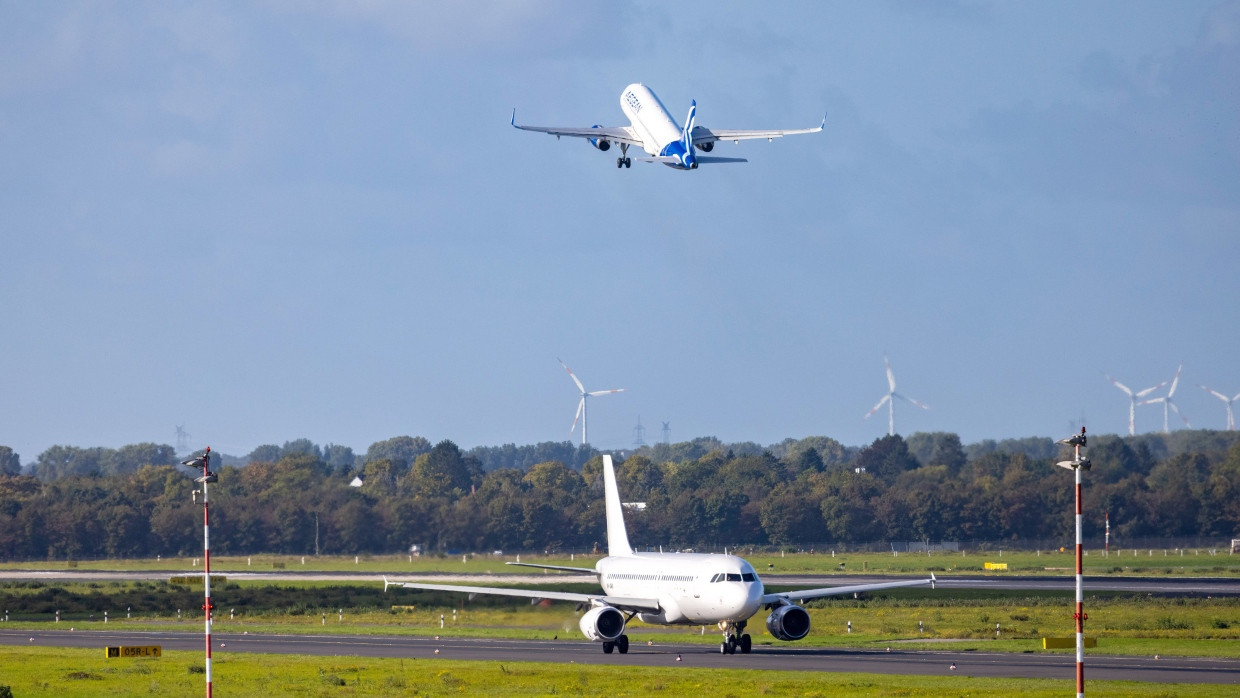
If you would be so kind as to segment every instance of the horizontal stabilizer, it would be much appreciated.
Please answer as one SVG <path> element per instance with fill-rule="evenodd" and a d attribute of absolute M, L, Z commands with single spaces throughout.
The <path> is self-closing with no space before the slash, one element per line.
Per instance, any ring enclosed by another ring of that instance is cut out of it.
<path fill-rule="evenodd" d="M 700 164 L 708 163 L 712 164 L 719 163 L 734 163 L 749 162 L 744 158 L 717 157 L 696 155 L 695 158 L 696 162 Z M 636 161 L 680 165 L 680 159 L 674 156 L 649 156 L 651 157 L 633 158 Z"/>

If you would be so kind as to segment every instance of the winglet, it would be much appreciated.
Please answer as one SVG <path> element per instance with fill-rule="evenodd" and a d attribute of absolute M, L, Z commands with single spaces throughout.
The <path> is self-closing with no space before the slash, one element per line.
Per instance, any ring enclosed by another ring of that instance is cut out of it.
<path fill-rule="evenodd" d="M 817 130 L 821 131 L 824 129 L 826 120 L 827 120 L 827 112 L 824 112 L 824 116 L 822 121 Z M 514 120 L 515 118 L 515 108 L 514 110 Z"/>
<path fill-rule="evenodd" d="M 930 581 L 932 589 L 936 589 L 936 585 L 937 579 L 933 573 L 932 571 L 931 573 L 931 577 Z"/>
<path fill-rule="evenodd" d="M 384 591 L 386 592 L 390 584 L 391 584 L 385 574 L 385 576 L 383 577 L 384 581 Z"/>
<path fill-rule="evenodd" d="M 611 455 L 603 455 L 603 468 L 608 545 L 608 552 L 610 556 L 625 556 L 633 554 L 629 543 L 623 517 L 623 510 L 618 492 L 612 459 Z"/>
<path fill-rule="evenodd" d="M 512 116 L 510 122 L 510 124 L 514 127 L 516 127 L 515 120 L 515 107 L 514 107 L 512 112 Z M 824 118 L 824 124 L 825 122 L 825 116 Z"/>

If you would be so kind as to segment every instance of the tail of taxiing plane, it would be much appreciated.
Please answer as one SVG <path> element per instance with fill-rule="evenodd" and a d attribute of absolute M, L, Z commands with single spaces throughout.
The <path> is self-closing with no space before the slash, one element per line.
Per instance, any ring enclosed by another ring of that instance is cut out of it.
<path fill-rule="evenodd" d="M 608 546 L 608 556 L 625 556 L 633 554 L 628 539 L 611 455 L 603 455 L 603 468 Z"/>

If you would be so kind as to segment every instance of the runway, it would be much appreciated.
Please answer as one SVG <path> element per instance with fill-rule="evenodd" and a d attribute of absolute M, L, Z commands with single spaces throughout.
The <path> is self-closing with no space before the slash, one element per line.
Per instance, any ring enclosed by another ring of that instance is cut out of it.
<path fill-rule="evenodd" d="M 549 641 L 446 638 L 439 640 L 427 635 L 383 636 L 335 635 L 261 635 L 213 634 L 213 658 L 233 652 L 398 658 L 544 662 L 635 666 L 680 666 L 711 669 L 736 668 L 793 671 L 857 672 L 900 675 L 952 675 L 1073 680 L 1075 673 L 1075 655 L 1043 653 L 995 653 L 951 651 L 869 650 L 846 648 L 812 648 L 756 646 L 750 655 L 722 655 L 712 646 L 657 643 L 651 647 L 635 637 L 629 653 L 604 655 L 599 645 L 582 640 Z M 1240 659 L 1176 658 L 1086 655 L 1086 680 L 1125 680 L 1164 683 L 1199 683 L 1240 685 Z M 0 630 L 0 645 L 101 648 L 111 645 L 159 645 L 168 650 L 203 650 L 201 633 L 20 630 Z"/>

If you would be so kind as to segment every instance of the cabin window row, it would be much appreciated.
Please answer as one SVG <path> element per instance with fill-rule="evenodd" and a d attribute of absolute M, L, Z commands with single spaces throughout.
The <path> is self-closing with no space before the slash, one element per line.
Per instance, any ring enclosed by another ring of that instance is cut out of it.
<path fill-rule="evenodd" d="M 688 582 L 693 580 L 693 576 L 689 575 L 656 575 L 634 574 L 613 574 L 608 576 L 614 579 L 645 581 L 661 581 Z"/>

